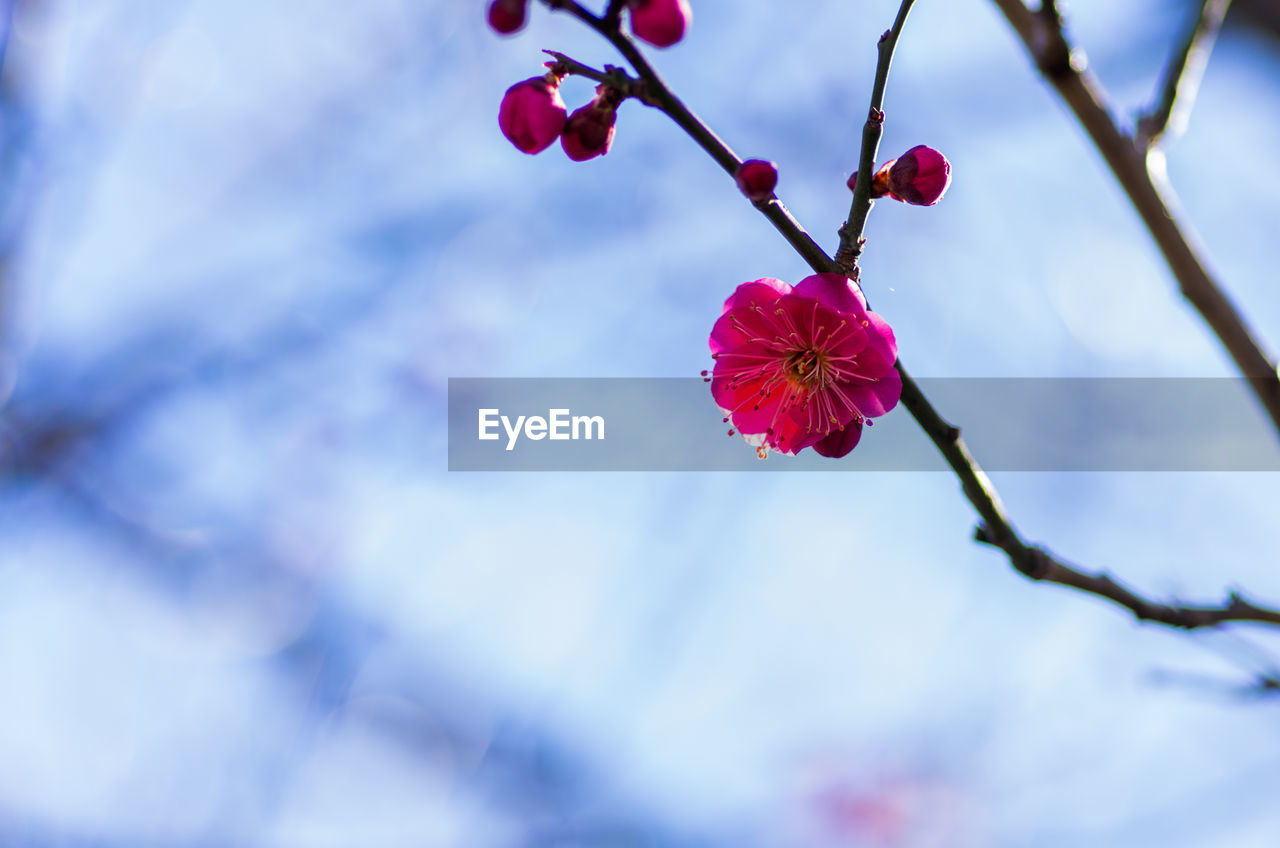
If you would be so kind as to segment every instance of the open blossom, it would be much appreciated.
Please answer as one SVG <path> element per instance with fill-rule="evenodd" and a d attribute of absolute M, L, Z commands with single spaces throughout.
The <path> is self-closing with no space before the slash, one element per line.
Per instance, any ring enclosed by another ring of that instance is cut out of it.
<path fill-rule="evenodd" d="M 858 443 L 865 420 L 882 415 L 897 405 L 901 392 L 901 377 L 894 367 L 897 351 L 893 332 L 883 318 L 869 310 L 858 286 L 838 273 L 809 276 L 794 287 L 770 277 L 742 284 L 725 302 L 723 313 L 713 327 L 709 342 L 716 363 L 710 379 L 713 397 L 742 434 L 783 453 L 794 454 L 811 445 L 821 456 L 838 457 L 848 454 Z"/>
<path fill-rule="evenodd" d="M 561 133 L 566 123 L 566 108 L 558 90 L 559 80 L 553 73 L 545 76 L 534 77 L 515 84 L 506 91 L 500 107 L 499 122 L 501 132 L 520 150 L 529 154 L 536 154 L 551 145 Z"/>
<path fill-rule="evenodd" d="M 664 48 L 679 42 L 683 37 L 691 20 L 692 12 L 687 0 L 628 0 L 631 16 L 631 28 L 635 36 L 657 47 Z"/>

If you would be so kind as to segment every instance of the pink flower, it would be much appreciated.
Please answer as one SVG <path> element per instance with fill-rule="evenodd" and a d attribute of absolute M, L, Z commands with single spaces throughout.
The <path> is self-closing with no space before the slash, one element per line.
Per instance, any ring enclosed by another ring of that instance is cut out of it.
<path fill-rule="evenodd" d="M 494 0 L 489 7 L 487 17 L 490 27 L 500 34 L 509 35 L 521 30 L 525 23 L 527 12 L 527 0 Z"/>
<path fill-rule="evenodd" d="M 684 36 L 692 17 L 691 9 L 687 0 L 627 0 L 631 13 L 631 29 L 635 36 L 657 47 L 664 48 L 679 42 Z"/>
<path fill-rule="evenodd" d="M 506 91 L 500 107 L 499 124 L 504 135 L 520 150 L 529 154 L 536 154 L 551 145 L 560 134 L 565 125 L 567 111 L 558 91 L 559 80 L 553 73 L 544 76 L 527 79 L 512 86 Z"/>
<path fill-rule="evenodd" d="M 739 189 L 746 197 L 754 202 L 768 199 L 772 195 L 777 183 L 778 175 L 776 165 L 768 161 L 753 159 L 742 163 L 737 170 L 735 177 Z"/>
<path fill-rule="evenodd" d="M 617 105 L 622 96 L 615 90 L 600 84 L 595 98 L 588 104 L 574 111 L 566 123 L 561 138 L 562 146 L 569 158 L 575 161 L 583 161 L 606 154 L 610 148 L 614 137 Z"/>
<path fill-rule="evenodd" d="M 725 302 L 723 313 L 714 326 L 709 341 L 715 364 L 710 380 L 713 397 L 740 432 L 783 453 L 794 454 L 811 445 L 821 456 L 838 457 L 848 454 L 858 442 L 864 420 L 885 414 L 899 402 L 902 381 L 894 366 L 897 354 L 893 331 L 879 315 L 866 309 L 866 302 L 856 284 L 840 274 L 818 274 L 807 277 L 794 287 L 770 277 L 743 284 Z"/>
<path fill-rule="evenodd" d="M 951 168 L 950 163 L 939 151 L 924 145 L 919 145 L 908 151 L 897 159 L 883 167 L 888 169 L 890 194 L 898 200 L 914 205 L 930 206 L 936 204 L 943 196 L 949 187 Z"/>

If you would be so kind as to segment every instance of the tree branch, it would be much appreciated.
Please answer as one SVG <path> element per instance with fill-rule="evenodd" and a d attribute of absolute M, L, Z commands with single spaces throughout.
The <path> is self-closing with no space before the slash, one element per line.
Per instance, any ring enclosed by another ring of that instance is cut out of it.
<path fill-rule="evenodd" d="M 883 103 L 888 75 L 896 45 L 914 0 L 903 0 L 892 28 L 881 36 L 878 43 L 878 57 L 868 116 L 863 132 L 858 165 L 859 179 L 855 185 L 850 211 L 846 221 L 839 231 L 840 241 L 835 260 L 843 272 L 855 280 L 859 279 L 858 261 L 865 241 L 862 236 L 867 218 L 874 201 L 871 196 L 872 175 L 884 120 Z"/>
<path fill-rule="evenodd" d="M 1021 0 L 993 0 L 1024 44 L 1033 61 L 1081 123 L 1143 221 L 1179 285 L 1182 295 L 1194 306 L 1228 352 L 1280 435 L 1280 377 L 1275 358 L 1266 350 L 1206 266 L 1193 235 L 1177 214 L 1175 198 L 1165 176 L 1160 151 L 1141 149 L 1119 129 L 1106 104 L 1106 95 L 1095 77 L 1086 69 L 1084 57 L 1070 46 L 1057 15 L 1033 12 Z"/>
<path fill-rule="evenodd" d="M 1164 603 L 1144 598 L 1106 573 L 1090 573 L 1068 564 L 1041 547 L 1025 545 L 1020 539 L 1005 537 L 1001 539 L 991 534 L 985 525 L 980 525 L 975 532 L 975 540 L 1004 550 L 1015 569 L 1030 579 L 1061 585 L 1094 595 L 1128 609 L 1139 621 L 1148 621 L 1186 630 L 1213 627 L 1229 622 L 1248 622 L 1280 625 L 1280 612 L 1256 605 L 1235 592 L 1230 593 L 1223 604 L 1214 606 L 1190 606 L 1177 603 Z"/>
<path fill-rule="evenodd" d="M 661 108 L 661 103 L 649 95 L 647 88 L 642 80 L 631 76 L 622 69 L 611 65 L 605 65 L 603 70 L 599 70 L 578 61 L 560 52 L 551 50 L 542 50 L 556 60 L 552 65 L 557 72 L 586 78 L 612 87 L 621 93 L 624 97 L 636 99 L 652 107 Z"/>
<path fill-rule="evenodd" d="M 981 519 L 974 539 L 1001 549 L 1015 569 L 1031 579 L 1064 585 L 1128 608 L 1137 618 L 1183 629 L 1210 627 L 1230 621 L 1248 621 L 1280 625 L 1280 612 L 1258 607 L 1233 593 L 1222 607 L 1189 607 L 1146 600 L 1105 574 L 1092 574 L 1072 568 L 1040 547 L 1028 544 L 1017 532 L 988 476 L 969 452 L 959 429 L 946 421 L 927 398 L 899 359 L 895 365 L 903 381 L 901 402 L 936 447 L 960 482 L 963 492 Z M 550 8 L 566 8 L 614 44 L 638 74 L 655 104 L 732 176 L 742 162 L 731 149 L 690 111 L 669 89 L 626 35 L 583 9 L 571 0 L 543 0 Z M 775 196 L 753 203 L 817 273 L 847 273 L 815 242 Z M 899 23 L 905 19 L 905 12 L 899 11 Z M 869 187 L 870 179 L 858 181 Z"/>
<path fill-rule="evenodd" d="M 1199 13 L 1179 51 L 1171 59 L 1165 71 L 1158 100 L 1137 122 L 1135 143 L 1142 149 L 1149 149 L 1184 131 L 1210 55 L 1231 0 L 1203 0 Z"/>

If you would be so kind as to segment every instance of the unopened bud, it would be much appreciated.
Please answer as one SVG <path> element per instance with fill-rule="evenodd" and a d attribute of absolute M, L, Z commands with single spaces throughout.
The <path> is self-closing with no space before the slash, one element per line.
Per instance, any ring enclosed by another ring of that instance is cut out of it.
<path fill-rule="evenodd" d="M 583 161 L 603 155 L 609 151 L 614 137 L 617 105 L 621 96 L 617 91 L 605 85 L 597 86 L 597 95 L 590 103 L 574 111 L 569 117 L 561 137 L 562 147 L 569 158 L 575 161 Z"/>
<path fill-rule="evenodd" d="M 941 199 L 949 187 L 951 167 L 945 156 L 936 150 L 923 144 L 909 150 L 888 166 L 889 192 L 896 198 L 911 205 L 932 206 Z"/>
<path fill-rule="evenodd" d="M 771 197 L 776 186 L 778 177 L 776 165 L 772 162 L 756 159 L 751 159 L 742 163 L 736 171 L 735 178 L 740 191 L 753 202 L 767 199 Z"/>
<path fill-rule="evenodd" d="M 551 145 L 565 127 L 567 110 L 558 90 L 559 80 L 553 73 L 544 76 L 527 79 L 510 87 L 505 94 L 500 107 L 499 124 L 504 135 L 520 150 L 529 154 L 536 154 Z"/>
<path fill-rule="evenodd" d="M 692 12 L 687 0 L 628 0 L 632 31 L 636 37 L 657 47 L 666 48 L 678 42 L 683 38 L 691 20 Z"/>
<path fill-rule="evenodd" d="M 509 35 L 521 30 L 525 24 L 527 13 L 527 0 L 494 0 L 489 7 L 487 15 L 490 27 L 500 34 Z"/>

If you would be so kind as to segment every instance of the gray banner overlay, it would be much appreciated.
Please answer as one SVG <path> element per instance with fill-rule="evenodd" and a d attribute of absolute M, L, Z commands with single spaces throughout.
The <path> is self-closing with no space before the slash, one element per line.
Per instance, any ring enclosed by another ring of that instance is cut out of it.
<path fill-rule="evenodd" d="M 707 385 L 700 378 L 454 379 L 448 381 L 448 466 L 450 471 L 946 471 L 937 450 L 900 406 L 865 429 L 859 446 L 839 461 L 818 456 L 810 448 L 795 457 L 772 453 L 763 461 L 737 433 L 731 437 Z M 959 426 L 976 459 L 989 471 L 1280 471 L 1280 441 L 1257 408 L 1243 379 L 938 379 L 918 379 L 922 389 L 946 419 Z"/>

